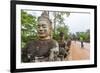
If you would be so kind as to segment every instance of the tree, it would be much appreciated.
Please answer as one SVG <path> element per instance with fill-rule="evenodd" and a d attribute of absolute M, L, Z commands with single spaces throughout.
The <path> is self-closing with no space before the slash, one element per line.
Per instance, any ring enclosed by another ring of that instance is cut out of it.
<path fill-rule="evenodd" d="M 21 10 L 21 38 L 22 44 L 21 42 L 22 48 L 23 48 L 28 41 L 32 39 L 36 39 L 36 35 L 37 37 L 36 32 L 36 27 L 37 21 L 36 17 L 29 14 L 23 10 Z"/>
<path fill-rule="evenodd" d="M 84 43 L 85 42 L 90 42 L 90 30 L 89 29 L 84 32 L 76 32 L 76 37 L 79 41 L 80 39 L 80 37 L 83 38 Z"/>
<path fill-rule="evenodd" d="M 54 26 L 54 33 L 56 29 L 56 24 L 58 26 L 59 25 L 63 25 L 64 26 L 65 25 L 64 20 L 64 14 L 67 18 L 70 14 L 70 12 L 53 12 L 54 20 L 53 18 Z"/>
<path fill-rule="evenodd" d="M 64 34 L 65 39 L 68 39 L 68 33 L 69 31 L 68 26 L 63 27 L 59 26 L 57 27 L 55 28 L 57 28 L 53 36 L 54 39 L 59 40 L 59 33 L 61 32 L 65 33 Z"/>
<path fill-rule="evenodd" d="M 65 18 L 64 20 L 64 14 L 67 18 L 70 14 L 69 12 L 53 12 L 54 19 L 53 20 L 54 24 L 54 28 L 53 35 L 54 39 L 60 39 L 58 38 L 59 36 L 59 32 L 64 32 L 66 40 L 68 37 L 68 32 L 69 30 L 67 24 L 66 26 L 64 22 Z"/>

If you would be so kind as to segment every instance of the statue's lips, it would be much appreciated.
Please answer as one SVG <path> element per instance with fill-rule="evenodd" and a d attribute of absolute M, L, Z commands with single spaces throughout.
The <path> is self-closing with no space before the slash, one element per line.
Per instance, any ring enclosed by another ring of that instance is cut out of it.
<path fill-rule="evenodd" d="M 40 34 L 44 34 L 44 32 L 37 32 Z"/>

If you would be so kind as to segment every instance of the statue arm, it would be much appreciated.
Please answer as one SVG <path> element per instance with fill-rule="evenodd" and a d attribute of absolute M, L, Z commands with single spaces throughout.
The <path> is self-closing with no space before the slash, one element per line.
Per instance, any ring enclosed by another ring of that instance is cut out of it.
<path fill-rule="evenodd" d="M 25 55 L 28 62 L 32 61 L 34 55 L 35 49 L 33 48 L 34 42 L 30 41 L 32 42 L 28 42 L 26 45 L 26 46 L 25 50 L 26 48 L 25 53 L 26 51 Z"/>
<path fill-rule="evenodd" d="M 55 57 L 56 59 L 59 54 L 59 46 L 57 42 L 55 42 L 55 47 L 54 47 L 51 49 L 50 50 L 49 60 L 51 61 L 55 61 Z"/>

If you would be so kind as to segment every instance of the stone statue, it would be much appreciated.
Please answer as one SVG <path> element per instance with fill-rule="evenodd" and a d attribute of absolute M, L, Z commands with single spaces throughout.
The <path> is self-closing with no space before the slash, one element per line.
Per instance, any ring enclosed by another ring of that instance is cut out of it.
<path fill-rule="evenodd" d="M 61 60 L 61 61 L 65 60 L 65 57 L 67 59 L 69 52 L 69 48 L 67 44 L 68 44 L 66 40 L 65 42 L 64 33 L 62 32 L 60 32 L 59 37 L 60 35 L 60 40 L 58 41 L 59 43 L 59 56 Z"/>
<path fill-rule="evenodd" d="M 59 53 L 59 46 L 57 42 L 53 39 L 51 38 L 52 28 L 52 23 L 50 19 L 49 20 L 49 16 L 47 12 L 48 11 L 43 11 L 40 17 L 38 17 L 38 22 L 37 29 L 38 39 L 33 41 L 33 40 L 27 43 L 26 47 L 25 48 L 22 52 L 22 57 L 27 58 L 23 60 L 25 61 L 21 61 L 24 62 L 39 62 L 52 61 L 56 61 L 57 59 L 56 58 Z"/>

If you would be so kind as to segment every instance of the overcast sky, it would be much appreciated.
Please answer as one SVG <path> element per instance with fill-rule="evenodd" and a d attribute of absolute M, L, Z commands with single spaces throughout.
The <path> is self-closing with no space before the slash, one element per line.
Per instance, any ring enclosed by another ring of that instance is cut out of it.
<path fill-rule="evenodd" d="M 88 29 L 90 29 L 90 14 L 88 13 L 70 13 L 70 15 L 67 19 L 66 17 L 66 22 L 69 27 L 71 32 L 73 33 L 78 32 L 83 32 L 87 30 Z"/>
<path fill-rule="evenodd" d="M 83 32 L 87 30 L 88 29 L 90 29 L 90 14 L 88 13 L 76 13 L 72 12 L 74 13 L 70 13 L 69 17 L 65 17 L 65 21 L 64 21 L 66 25 L 68 25 L 71 33 L 79 32 Z M 41 15 L 41 11 L 27 11 L 28 13 L 33 15 L 37 16 L 37 17 Z M 53 17 L 51 16 L 50 16 L 51 18 Z"/>

